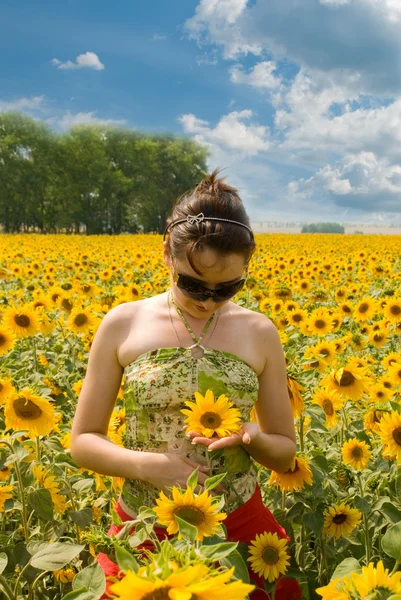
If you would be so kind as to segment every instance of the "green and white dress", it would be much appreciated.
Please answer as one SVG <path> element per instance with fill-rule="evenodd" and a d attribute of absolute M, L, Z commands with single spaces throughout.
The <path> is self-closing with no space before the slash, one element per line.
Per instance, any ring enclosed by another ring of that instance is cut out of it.
<path fill-rule="evenodd" d="M 191 445 L 191 440 L 185 436 L 185 417 L 180 411 L 186 407 L 184 403 L 189 400 L 194 401 L 194 392 L 198 391 L 204 396 L 207 390 L 211 389 L 216 397 L 224 393 L 241 414 L 242 423 L 250 420 L 250 413 L 258 397 L 259 383 L 257 374 L 250 365 L 232 353 L 203 347 L 203 355 L 196 359 L 190 349 L 194 346 L 161 348 L 147 352 L 139 356 L 124 369 L 124 392 L 126 419 L 126 431 L 122 440 L 126 448 L 139 451 L 182 454 L 204 465 L 208 464 L 208 459 L 212 454 L 211 475 L 227 472 L 223 484 L 227 491 L 225 495 L 225 512 L 230 513 L 248 500 L 254 493 L 257 483 L 257 469 L 253 460 L 242 446 L 229 447 L 209 453 L 203 445 Z M 135 513 L 140 506 L 153 506 L 160 491 L 152 485 L 140 480 L 125 479 L 121 493 L 121 501 Z M 198 346 L 212 320 L 206 325 L 198 341 L 177 306 L 178 313 Z"/>

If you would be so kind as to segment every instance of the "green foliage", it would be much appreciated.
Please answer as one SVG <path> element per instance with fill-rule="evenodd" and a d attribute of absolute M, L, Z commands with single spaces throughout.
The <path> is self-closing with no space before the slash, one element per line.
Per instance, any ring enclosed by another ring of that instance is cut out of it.
<path fill-rule="evenodd" d="M 130 232 L 163 232 L 166 219 L 175 200 L 198 183 L 205 173 L 207 152 L 204 147 L 191 140 L 170 135 L 149 135 L 132 130 L 100 125 L 79 125 L 60 136 L 44 124 L 18 113 L 0 113 L 0 223 L 6 233 L 37 231 L 45 233 L 56 232 L 96 234 Z"/>
<path fill-rule="evenodd" d="M 313 223 L 308 225 L 304 225 L 302 228 L 301 233 L 344 233 L 344 227 L 337 223 L 326 223 L 323 222 L 319 223 Z"/>

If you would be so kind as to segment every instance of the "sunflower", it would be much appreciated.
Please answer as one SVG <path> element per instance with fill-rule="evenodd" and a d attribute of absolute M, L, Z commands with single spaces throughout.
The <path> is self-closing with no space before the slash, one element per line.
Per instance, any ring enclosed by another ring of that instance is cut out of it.
<path fill-rule="evenodd" d="M 4 512 L 4 508 L 6 500 L 11 498 L 12 497 L 13 485 L 0 485 L 0 512 Z"/>
<path fill-rule="evenodd" d="M 349 577 L 343 578 L 337 578 L 331 581 L 327 586 L 321 587 L 316 589 L 316 591 L 321 597 L 322 595 L 322 600 L 352 600 L 351 592 L 352 588 L 352 584 L 349 582 L 351 581 Z"/>
<path fill-rule="evenodd" d="M 5 327 L 9 329 L 11 333 L 18 337 L 27 337 L 35 335 L 39 329 L 39 321 L 36 312 L 31 306 L 26 304 L 20 307 L 10 307 L 4 310 L 3 321 Z"/>
<path fill-rule="evenodd" d="M 401 414 L 396 411 L 392 411 L 384 415 L 383 415 L 379 424 L 380 429 L 378 433 L 381 438 L 385 448 L 384 447 L 385 452 L 389 453 L 393 458 L 397 458 L 398 464 L 401 465 Z"/>
<path fill-rule="evenodd" d="M 371 455 L 371 451 L 366 443 L 355 438 L 350 439 L 350 440 L 343 444 L 341 452 L 342 450 L 343 461 L 345 465 L 349 465 L 357 470 L 362 470 L 367 467 Z"/>
<path fill-rule="evenodd" d="M 327 309 L 320 308 L 314 310 L 307 320 L 307 325 L 312 335 L 324 336 L 332 330 L 332 325 L 330 315 Z"/>
<path fill-rule="evenodd" d="M 307 347 L 304 353 L 304 358 L 307 362 L 302 363 L 303 370 L 307 370 L 316 369 L 320 374 L 327 370 L 328 364 L 324 359 L 319 357 L 316 352 L 312 347 Z"/>
<path fill-rule="evenodd" d="M 312 397 L 312 403 L 321 406 L 325 414 L 326 420 L 325 424 L 327 428 L 334 428 L 338 421 L 337 416 L 337 411 L 342 408 L 344 404 L 344 400 L 340 398 L 336 392 L 332 390 L 330 391 L 325 388 L 321 388 L 316 390 Z"/>
<path fill-rule="evenodd" d="M 4 411 L 6 429 L 12 429 L 16 431 L 25 430 L 29 431 L 28 435 L 32 439 L 41 435 L 47 435 L 53 428 L 55 424 L 54 407 L 49 401 L 34 394 L 32 389 L 26 388 L 18 392 L 13 392 L 6 401 Z"/>
<path fill-rule="evenodd" d="M 384 316 L 388 319 L 393 323 L 397 323 L 401 322 L 401 298 L 393 298 L 388 300 L 387 299 L 384 309 Z"/>
<path fill-rule="evenodd" d="M 401 572 L 396 572 L 392 575 L 389 575 L 389 570 L 384 568 L 383 562 L 380 560 L 375 568 L 374 563 L 369 563 L 368 566 L 362 566 L 362 572 L 361 574 L 354 572 L 350 574 L 352 581 L 361 597 L 363 598 L 374 597 L 387 598 L 393 595 L 401 594 Z M 376 596 L 375 591 L 377 591 L 378 596 Z"/>
<path fill-rule="evenodd" d="M 275 484 L 279 487 L 281 491 L 291 491 L 304 489 L 305 483 L 312 485 L 312 472 L 309 466 L 307 459 L 297 456 L 293 460 L 291 468 L 283 473 L 279 473 L 272 470 L 269 481 L 269 485 Z"/>
<path fill-rule="evenodd" d="M 304 402 L 301 393 L 301 391 L 305 390 L 305 387 L 291 377 L 287 376 L 287 389 L 289 394 L 293 416 L 295 418 L 300 417 L 304 409 Z"/>
<path fill-rule="evenodd" d="M 12 464 L 11 464 L 7 466 L 0 467 L 0 481 L 7 481 L 9 478 L 13 469 L 14 468 Z"/>
<path fill-rule="evenodd" d="M 116 595 L 116 600 L 188 600 L 193 597 L 199 600 L 220 600 L 223 596 L 231 600 L 245 600 L 251 592 L 255 589 L 254 585 L 246 584 L 238 580 L 231 583 L 226 583 L 233 577 L 234 567 L 224 573 L 209 576 L 209 568 L 202 564 L 189 566 L 176 570 L 165 578 L 164 580 L 156 576 L 145 577 L 145 573 L 137 574 L 128 571 L 122 580 L 110 585 L 110 591 Z"/>
<path fill-rule="evenodd" d="M 330 507 L 324 514 L 324 524 L 322 532 L 330 536 L 338 538 L 342 536 L 347 537 L 361 521 L 361 512 L 357 509 L 352 509 L 347 505 L 343 503 Z"/>
<path fill-rule="evenodd" d="M 322 340 L 315 345 L 311 347 L 317 355 L 322 355 L 322 358 L 329 364 L 333 362 L 336 359 L 337 353 L 335 340 L 327 341 L 329 340 Z"/>
<path fill-rule="evenodd" d="M 15 388 L 13 387 L 11 379 L 0 376 L 0 405 L 4 404 L 6 400 L 7 397 L 13 392 Z"/>
<path fill-rule="evenodd" d="M 285 309 L 286 307 L 288 311 L 286 314 L 289 324 L 290 324 L 296 327 L 299 327 L 301 323 L 305 323 L 308 319 L 308 315 L 307 311 L 296 306 L 293 310 L 289 311 L 286 305 Z"/>
<path fill-rule="evenodd" d="M 381 363 L 385 369 L 387 369 L 392 366 L 396 363 L 400 363 L 401 365 L 401 353 L 391 352 L 385 356 L 381 361 Z"/>
<path fill-rule="evenodd" d="M 353 315 L 354 319 L 360 322 L 364 322 L 370 320 L 374 317 L 377 307 L 374 299 L 370 297 L 364 297 L 354 308 Z"/>
<path fill-rule="evenodd" d="M 14 347 L 16 340 L 16 336 L 9 330 L 4 327 L 0 326 L 0 355 L 3 355 L 7 353 Z"/>
<path fill-rule="evenodd" d="M 156 500 L 157 507 L 153 509 L 156 514 L 161 525 L 167 525 L 167 531 L 170 535 L 179 532 L 178 524 L 175 518 L 177 516 L 197 527 L 198 531 L 196 539 L 203 540 L 203 537 L 213 535 L 219 528 L 220 522 L 226 518 L 226 513 L 218 513 L 218 502 L 214 501 L 213 496 L 206 490 L 200 495 L 195 496 L 192 489 L 189 486 L 184 492 L 173 485 L 172 492 L 173 498 L 169 499 L 162 490 Z M 180 532 L 177 539 L 181 539 Z"/>
<path fill-rule="evenodd" d="M 52 475 L 47 471 L 45 471 L 42 465 L 32 465 L 32 472 L 35 478 L 35 480 L 50 492 L 52 501 L 58 513 L 63 514 L 67 508 L 67 505 L 64 497 L 60 493 L 59 484 L 56 480 L 56 476 Z"/>
<path fill-rule="evenodd" d="M 390 367 L 389 368 L 387 373 L 396 386 L 400 386 L 401 384 L 401 361 L 399 362 L 394 364 Z"/>
<path fill-rule="evenodd" d="M 365 416 L 364 425 L 365 429 L 370 429 L 371 431 L 380 432 L 380 427 L 379 425 L 383 416 L 391 411 L 380 409 L 381 408 L 372 407 Z"/>
<path fill-rule="evenodd" d="M 392 396 L 388 389 L 387 389 L 379 382 L 375 382 L 371 387 L 369 391 L 369 401 L 377 403 L 384 403 L 388 401 Z"/>
<path fill-rule="evenodd" d="M 344 302 L 337 306 L 338 311 L 343 315 L 349 317 L 352 315 L 353 311 L 353 305 L 349 302 Z"/>
<path fill-rule="evenodd" d="M 370 331 L 370 332 L 368 336 L 368 340 L 374 347 L 379 348 L 380 348 L 386 344 L 388 340 L 388 333 L 386 329 L 383 328 L 379 329 Z"/>
<path fill-rule="evenodd" d="M 204 397 L 197 391 L 194 392 L 196 402 L 186 401 L 185 405 L 191 407 L 188 409 L 182 409 L 181 412 L 187 416 L 185 422 L 187 426 L 186 432 L 193 431 L 199 433 L 205 437 L 210 438 L 215 434 L 219 437 L 229 436 L 240 431 L 240 425 L 241 415 L 239 409 L 232 408 L 233 403 L 228 400 L 227 396 L 223 394 L 215 401 L 213 391 L 208 389 Z"/>
<path fill-rule="evenodd" d="M 321 383 L 327 385 L 328 390 L 334 390 L 342 397 L 349 399 L 358 400 L 364 395 L 364 393 L 369 391 L 370 380 L 366 377 L 364 368 L 359 368 L 353 365 L 351 366 L 347 365 L 347 366 L 332 371 Z"/>
<path fill-rule="evenodd" d="M 76 306 L 71 311 L 68 318 L 68 327 L 76 333 L 88 333 L 95 325 L 96 321 L 91 312 L 87 308 Z"/>
<path fill-rule="evenodd" d="M 285 573 L 289 564 L 289 556 L 287 551 L 288 545 L 287 539 L 278 537 L 277 533 L 264 532 L 263 534 L 257 534 L 255 540 L 251 541 L 249 548 L 250 555 L 248 559 L 255 574 L 259 575 L 271 582 L 275 581 L 281 575 Z"/>

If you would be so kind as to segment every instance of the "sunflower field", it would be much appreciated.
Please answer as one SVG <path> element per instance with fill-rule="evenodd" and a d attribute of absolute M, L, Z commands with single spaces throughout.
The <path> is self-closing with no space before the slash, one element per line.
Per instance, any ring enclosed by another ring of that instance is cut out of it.
<path fill-rule="evenodd" d="M 306 600 L 401 600 L 401 237 L 393 236 L 256 234 L 257 249 L 252 259 L 246 286 L 233 301 L 268 316 L 278 329 L 286 356 L 288 389 L 297 433 L 297 453 L 290 470 L 281 474 L 259 467 L 259 478 L 264 501 L 289 536 L 289 543 L 271 534 L 259 535 L 248 548 L 224 540 L 224 497 L 210 494 L 224 479 L 209 478 L 203 494 L 196 494 L 197 472 L 192 473 L 185 490 L 174 487 L 172 500 L 161 493 L 157 507 L 142 507 L 136 520 L 123 525 L 115 509 L 123 479 L 101 475 L 77 466 L 69 453 L 72 420 L 84 379 L 91 342 L 104 315 L 114 306 L 164 293 L 169 287 L 169 273 L 162 259 L 162 238 L 158 235 L 97 236 L 33 235 L 1 235 L 0 245 L 0 597 L 9 600 L 97 600 L 105 593 L 106 581 L 96 559 L 103 552 L 116 562 L 125 576 L 112 584 L 109 598 L 156 600 L 246 599 L 255 587 L 248 575 L 247 564 L 265 579 L 265 589 L 274 600 L 280 577 L 296 578 Z M 124 384 L 122 380 L 107 434 L 112 442 L 123 447 L 125 427 Z M 155 536 L 156 521 L 169 526 L 172 537 L 160 543 Z M 208 517 L 207 528 L 192 520 L 190 506 Z M 153 552 L 145 553 L 137 547 L 153 540 Z M 120 525 L 118 535 L 108 537 L 110 525 Z"/>

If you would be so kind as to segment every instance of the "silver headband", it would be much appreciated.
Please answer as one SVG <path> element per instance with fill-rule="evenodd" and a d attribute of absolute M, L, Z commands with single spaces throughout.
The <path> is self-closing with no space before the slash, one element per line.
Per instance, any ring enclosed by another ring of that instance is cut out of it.
<path fill-rule="evenodd" d="M 206 220 L 217 221 L 221 221 L 234 223 L 246 228 L 250 233 L 253 240 L 253 234 L 252 229 L 243 223 L 236 221 L 228 219 L 213 217 L 205 217 L 203 213 L 199 213 L 198 215 L 189 215 L 185 218 L 174 221 L 167 226 L 164 233 L 164 239 L 167 232 L 175 225 L 179 223 L 186 222 L 190 224 L 200 223 Z"/>

